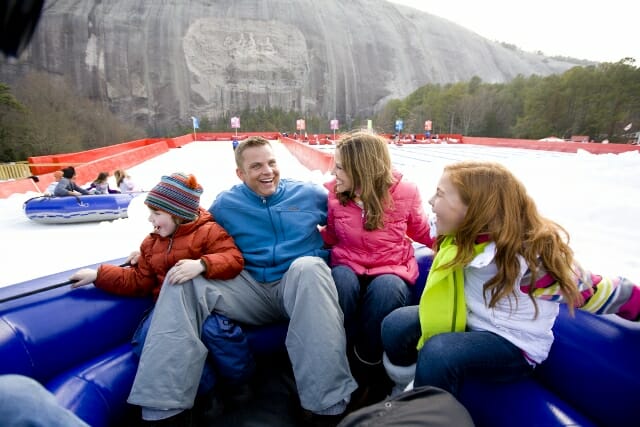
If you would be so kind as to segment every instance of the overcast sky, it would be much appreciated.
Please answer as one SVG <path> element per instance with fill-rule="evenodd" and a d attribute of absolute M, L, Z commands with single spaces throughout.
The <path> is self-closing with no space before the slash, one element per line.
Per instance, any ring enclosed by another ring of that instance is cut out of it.
<path fill-rule="evenodd" d="M 636 58 L 636 66 L 640 66 L 640 3 L 627 0 L 614 0 L 589 2 L 573 0 L 540 0 L 529 2 L 502 0 L 388 0 L 394 3 L 403 4 L 452 21 L 491 40 L 513 44 L 526 51 L 540 51 L 549 56 L 560 55 L 597 61 L 616 62 L 625 57 Z"/>

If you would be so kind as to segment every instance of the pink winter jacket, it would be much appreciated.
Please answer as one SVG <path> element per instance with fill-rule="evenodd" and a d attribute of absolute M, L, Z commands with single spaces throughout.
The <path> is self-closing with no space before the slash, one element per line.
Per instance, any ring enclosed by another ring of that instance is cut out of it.
<path fill-rule="evenodd" d="M 383 229 L 368 231 L 364 229 L 365 219 L 363 209 L 351 200 L 345 207 L 341 205 L 335 193 L 335 179 L 324 185 L 329 189 L 328 204 L 328 217 L 327 226 L 321 230 L 324 241 L 331 249 L 330 266 L 344 265 L 350 267 L 356 274 L 375 276 L 391 273 L 400 277 L 412 285 L 418 277 L 418 267 L 414 255 L 412 240 L 432 247 L 433 241 L 429 234 L 430 230 L 427 216 L 424 211 L 419 191 L 416 185 L 402 180 L 402 173 L 394 171 L 395 182 L 390 189 L 393 202 L 392 206 L 385 214 Z"/>

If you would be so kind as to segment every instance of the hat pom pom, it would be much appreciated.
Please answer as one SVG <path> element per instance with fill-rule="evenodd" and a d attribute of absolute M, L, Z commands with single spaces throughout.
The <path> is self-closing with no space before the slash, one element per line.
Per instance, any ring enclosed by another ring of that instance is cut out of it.
<path fill-rule="evenodd" d="M 189 188 L 193 189 L 197 189 L 199 186 L 197 181 L 194 175 L 188 175 L 187 181 L 186 184 Z"/>

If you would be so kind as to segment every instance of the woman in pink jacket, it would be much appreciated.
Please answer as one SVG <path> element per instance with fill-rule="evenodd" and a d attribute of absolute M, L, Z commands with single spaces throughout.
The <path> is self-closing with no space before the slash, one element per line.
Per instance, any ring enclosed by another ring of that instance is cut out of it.
<path fill-rule="evenodd" d="M 368 132 L 356 132 L 347 135 L 336 142 L 334 180 L 326 184 L 329 190 L 327 226 L 322 230 L 324 241 L 331 249 L 331 266 L 344 316 L 352 372 L 359 384 L 359 395 L 354 397 L 352 404 L 359 406 L 384 399 L 390 391 L 391 385 L 382 365 L 381 323 L 385 316 L 395 309 L 407 305 L 410 300 L 410 288 L 418 278 L 418 267 L 414 256 L 413 241 L 431 246 L 433 242 L 428 221 L 417 186 L 402 179 L 402 174 L 393 170 L 386 140 L 382 137 Z"/>

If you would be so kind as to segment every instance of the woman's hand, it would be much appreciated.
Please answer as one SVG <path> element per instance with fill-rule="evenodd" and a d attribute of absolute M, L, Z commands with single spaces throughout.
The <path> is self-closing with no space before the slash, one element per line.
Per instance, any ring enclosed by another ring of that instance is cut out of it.
<path fill-rule="evenodd" d="M 168 283 L 177 284 L 181 284 L 198 276 L 204 271 L 204 267 L 198 258 L 198 260 L 190 260 L 184 259 L 179 261 L 171 268 L 167 274 L 166 279 Z"/>
<path fill-rule="evenodd" d="M 97 270 L 85 268 L 75 272 L 69 279 L 77 281 L 71 285 L 71 288 L 77 288 L 89 284 L 93 282 L 97 279 Z"/>

